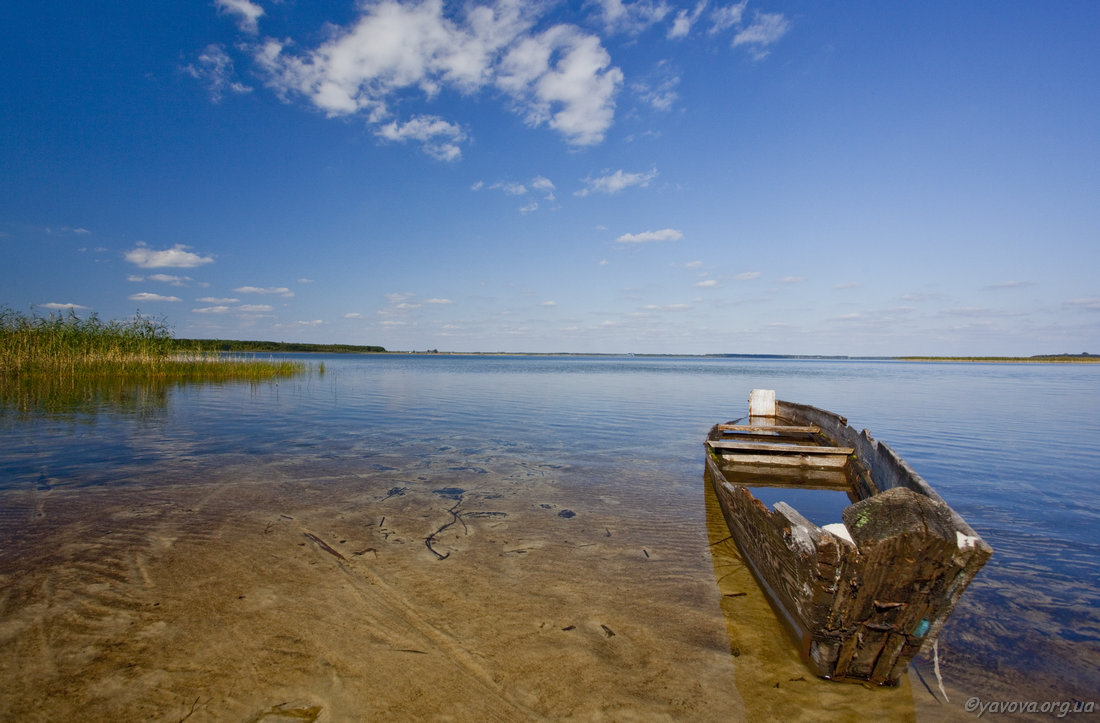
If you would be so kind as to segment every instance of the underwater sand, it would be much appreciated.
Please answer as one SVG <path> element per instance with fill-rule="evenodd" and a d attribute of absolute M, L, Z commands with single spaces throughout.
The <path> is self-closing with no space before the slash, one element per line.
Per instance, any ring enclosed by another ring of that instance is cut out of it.
<path fill-rule="evenodd" d="M 434 467 L 426 462 L 374 464 L 377 469 L 310 477 L 310 465 L 244 463 L 222 469 L 215 479 L 167 480 L 154 489 L 138 485 L 55 487 L 2 492 L 0 568 L 0 720 L 326 721 L 367 720 L 666 720 L 855 719 L 870 715 L 898 720 L 948 720 L 965 715 L 956 705 L 943 705 L 915 678 L 892 690 L 818 681 L 808 672 L 729 540 L 716 509 L 699 510 L 707 524 L 665 518 L 658 481 L 638 478 L 638 494 L 653 498 L 651 505 L 616 494 L 592 497 L 559 482 L 563 467 L 499 459 L 493 468 Z"/>

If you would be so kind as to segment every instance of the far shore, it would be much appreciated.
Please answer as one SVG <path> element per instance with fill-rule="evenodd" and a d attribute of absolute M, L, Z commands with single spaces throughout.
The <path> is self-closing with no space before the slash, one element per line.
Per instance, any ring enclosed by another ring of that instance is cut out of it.
<path fill-rule="evenodd" d="M 484 352 L 474 351 L 406 350 L 362 351 L 347 348 L 336 350 L 330 345 L 297 344 L 293 353 L 365 354 L 374 355 L 500 357 L 608 357 L 729 359 L 733 360 L 860 361 L 985 363 L 1072 364 L 1087 364 L 1100 363 L 1100 354 L 1066 355 L 1041 355 L 1026 357 L 998 356 L 868 356 L 773 354 L 684 354 L 593 352 L 538 352 L 504 351 Z M 281 353 L 285 350 L 270 349 L 251 353 Z M 313 346 L 318 348 L 304 348 Z"/>

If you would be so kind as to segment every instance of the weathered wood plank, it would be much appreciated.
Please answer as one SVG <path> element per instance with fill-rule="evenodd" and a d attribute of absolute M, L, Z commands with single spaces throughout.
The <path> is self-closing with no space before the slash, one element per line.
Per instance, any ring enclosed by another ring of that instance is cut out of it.
<path fill-rule="evenodd" d="M 813 445 L 745 441 L 721 439 L 723 440 L 708 440 L 706 444 L 714 449 L 777 452 L 802 454 L 839 455 L 847 456 L 853 453 L 854 449 L 850 447 L 821 446 Z"/>
<path fill-rule="evenodd" d="M 805 455 L 753 454 L 741 452 L 736 454 L 722 455 L 722 463 L 724 468 L 735 468 L 739 466 L 756 467 L 828 468 L 843 468 L 847 463 L 848 457 L 841 455 Z"/>
<path fill-rule="evenodd" d="M 718 424 L 718 429 L 725 432 L 764 432 L 779 433 L 802 434 L 816 434 L 821 432 L 820 427 L 809 425 L 753 425 L 731 424 Z"/>

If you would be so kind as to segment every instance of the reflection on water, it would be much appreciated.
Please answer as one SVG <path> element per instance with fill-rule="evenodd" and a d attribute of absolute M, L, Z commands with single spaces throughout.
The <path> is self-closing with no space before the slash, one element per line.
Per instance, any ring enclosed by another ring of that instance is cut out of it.
<path fill-rule="evenodd" d="M 15 691 L 80 695 L 91 710 L 133 713 L 103 701 L 129 701 L 152 716 L 183 718 L 201 690 L 200 709 L 247 717 L 284 701 L 364 714 L 446 715 L 424 702 L 446 693 L 468 715 L 738 718 L 728 711 L 777 710 L 759 686 L 816 685 L 782 669 L 784 638 L 759 655 L 777 665 L 744 665 L 767 618 L 738 608 L 752 590 L 743 570 L 726 580 L 736 563 L 708 534 L 702 443 L 711 424 L 743 415 L 748 389 L 773 387 L 781 398 L 831 409 L 893 446 L 996 549 L 940 635 L 940 665 L 952 703 L 1025 693 L 1038 700 L 1089 699 L 1100 686 L 1100 553 L 1095 469 L 1100 468 L 1100 367 L 691 359 L 385 357 L 324 357 L 327 372 L 274 383 L 56 390 L 32 405 L 19 390 L 0 391 L 0 585 L 1 715 L 13 711 Z M 936 685 L 928 661 L 919 661 L 906 704 L 918 718 Z M 832 710 L 814 697 L 794 697 L 805 713 Z M 255 692 L 246 701 L 225 692 L 230 679 Z M 872 691 L 876 705 L 896 705 L 890 692 Z M 365 699 L 386 702 L 365 712 Z"/>
<path fill-rule="evenodd" d="M 27 414 L 42 413 L 84 415 L 92 415 L 100 413 L 141 414 L 157 413 L 166 407 L 170 388 L 176 384 L 161 380 L 134 380 L 114 377 L 76 376 L 55 377 L 49 376 L 18 376 L 0 375 L 0 409 Z"/>

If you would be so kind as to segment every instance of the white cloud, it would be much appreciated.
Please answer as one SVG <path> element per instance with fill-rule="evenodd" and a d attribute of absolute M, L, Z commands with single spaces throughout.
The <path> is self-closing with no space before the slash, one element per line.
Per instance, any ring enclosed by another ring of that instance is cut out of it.
<path fill-rule="evenodd" d="M 244 286 L 233 289 L 235 292 L 243 294 L 277 294 L 285 298 L 293 298 L 295 293 L 284 287 L 266 287 Z"/>
<path fill-rule="evenodd" d="M 232 60 L 223 47 L 217 44 L 209 44 L 198 57 L 197 64 L 190 64 L 182 68 L 183 72 L 198 80 L 207 90 L 213 103 L 219 103 L 227 90 L 237 94 L 251 93 L 252 88 L 236 80 L 234 65 Z"/>
<path fill-rule="evenodd" d="M 424 152 L 438 160 L 453 161 L 461 159 L 461 148 L 457 145 L 466 139 L 466 134 L 458 125 L 450 123 L 436 116 L 426 115 L 416 117 L 402 124 L 394 121 L 383 126 L 376 131 L 376 135 L 390 141 L 403 142 L 409 140 L 419 141 Z"/>
<path fill-rule="evenodd" d="M 296 325 L 301 326 L 319 326 L 324 324 L 323 320 L 312 320 L 308 321 L 299 321 L 295 322 Z"/>
<path fill-rule="evenodd" d="M 716 34 L 735 26 L 741 24 L 744 11 L 747 5 L 747 0 L 743 0 L 742 2 L 729 6 L 717 8 L 710 13 L 711 26 L 708 32 L 711 34 Z"/>
<path fill-rule="evenodd" d="M 806 281 L 806 277 L 794 276 L 787 276 L 780 279 L 780 283 L 788 284 L 799 283 Z"/>
<path fill-rule="evenodd" d="M 588 35 L 575 26 L 559 25 L 537 35 L 529 34 L 537 15 L 544 9 L 540 4 L 501 0 L 489 5 L 466 5 L 461 17 L 445 17 L 443 0 L 425 0 L 415 3 L 384 0 L 363 6 L 363 14 L 348 26 L 334 28 L 326 41 L 313 50 L 295 53 L 289 41 L 267 40 L 255 50 L 255 60 L 274 89 L 284 97 L 299 96 L 331 116 L 364 114 L 370 123 L 381 123 L 391 115 L 390 102 L 396 94 L 414 88 L 430 99 L 446 88 L 469 94 L 493 85 L 507 93 L 531 126 L 547 124 L 576 146 L 598 143 L 611 122 L 614 109 L 613 97 L 622 79 L 622 72 L 610 65 L 610 58 L 596 36 Z M 435 149 L 450 158 L 452 148 Z M 465 135 L 448 141 L 454 147 Z"/>
<path fill-rule="evenodd" d="M 519 208 L 519 212 L 524 214 L 533 212 L 537 210 L 539 206 L 538 201 L 533 201 Z"/>
<path fill-rule="evenodd" d="M 363 314 L 356 312 L 345 313 L 344 318 L 352 319 L 356 319 L 363 318 Z"/>
<path fill-rule="evenodd" d="M 183 268 L 191 268 L 213 262 L 213 257 L 203 257 L 186 250 L 192 248 L 178 243 L 170 249 L 156 250 L 149 248 L 140 242 L 133 250 L 126 252 L 125 260 L 143 268 L 164 268 L 168 267 Z"/>
<path fill-rule="evenodd" d="M 297 278 L 297 283 L 305 285 L 306 284 L 311 284 L 315 282 L 315 280 L 307 278 L 299 278 L 298 280 Z"/>
<path fill-rule="evenodd" d="M 251 313 L 257 313 L 270 312 L 274 310 L 273 306 L 262 304 L 247 304 L 236 307 L 236 311 Z"/>
<path fill-rule="evenodd" d="M 662 0 L 634 0 L 634 2 L 623 2 L 623 0 L 595 0 L 595 4 L 600 8 L 600 17 L 607 33 L 623 32 L 633 34 L 637 34 L 654 24 L 661 22 L 671 10 L 668 4 Z"/>
<path fill-rule="evenodd" d="M 165 296 L 148 292 L 134 293 L 128 297 L 130 300 L 137 301 L 170 302 L 178 302 L 182 300 L 174 296 Z"/>
<path fill-rule="evenodd" d="M 557 25 L 538 35 L 523 38 L 505 54 L 497 71 L 496 86 L 511 95 L 530 126 L 537 127 L 545 123 L 558 132 L 572 145 L 585 146 L 601 142 L 613 119 L 615 105 L 614 97 L 624 78 L 620 68 L 610 66 L 611 58 L 596 36 L 585 34 L 573 26 Z"/>
<path fill-rule="evenodd" d="M 769 52 L 768 47 L 777 42 L 790 28 L 790 22 L 780 13 L 765 13 L 757 12 L 751 25 L 739 31 L 734 37 L 732 44 L 735 48 L 746 44 L 756 59 L 761 59 L 767 56 Z"/>
<path fill-rule="evenodd" d="M 498 182 L 489 187 L 491 190 L 500 190 L 509 195 L 513 195 L 517 196 L 526 194 L 528 190 L 525 185 L 512 182 Z"/>
<path fill-rule="evenodd" d="M 156 281 L 170 284 L 174 286 L 185 286 L 187 282 L 192 280 L 190 277 L 165 274 L 155 274 L 145 277 L 149 280 Z"/>
<path fill-rule="evenodd" d="M 541 303 L 540 305 L 544 307 L 553 307 L 557 306 L 557 302 L 552 300 L 548 300 Z"/>
<path fill-rule="evenodd" d="M 555 186 L 549 179 L 542 176 L 537 176 L 532 180 L 531 184 L 534 189 L 538 191 L 546 194 L 546 200 L 554 201 L 555 197 L 554 192 L 555 190 Z"/>
<path fill-rule="evenodd" d="M 650 242 L 673 241 L 679 240 L 684 236 L 681 231 L 669 228 L 655 231 L 647 231 L 636 234 L 627 233 L 615 239 L 619 243 L 637 243 Z"/>
<path fill-rule="evenodd" d="M 658 174 L 656 167 L 649 172 L 639 173 L 626 173 L 621 169 L 609 174 L 595 178 L 587 178 L 583 180 L 587 187 L 578 191 L 574 195 L 585 197 L 590 193 L 597 192 L 612 194 L 617 193 L 632 186 L 646 187 Z"/>
<path fill-rule="evenodd" d="M 247 0 L 215 0 L 215 4 L 220 12 L 235 16 L 239 29 L 252 34 L 258 33 L 258 19 L 264 15 L 264 9 L 258 5 Z"/>
<path fill-rule="evenodd" d="M 674 20 L 672 25 L 668 31 L 667 36 L 670 39 L 677 39 L 685 37 L 689 34 L 692 26 L 701 15 L 707 4 L 707 0 L 701 0 L 692 11 L 681 9 Z"/>
<path fill-rule="evenodd" d="M 237 303 L 240 299 L 234 298 L 201 297 L 196 300 L 200 302 L 215 304 L 224 304 Z"/>
<path fill-rule="evenodd" d="M 230 307 L 223 305 L 217 305 L 215 306 L 191 309 L 193 313 L 208 314 L 220 314 L 230 312 Z"/>
<path fill-rule="evenodd" d="M 431 304 L 448 305 L 453 303 L 452 300 L 444 298 L 432 298 L 424 301 L 425 304 Z"/>
<path fill-rule="evenodd" d="M 750 272 L 743 272 L 736 275 L 735 278 L 742 281 L 749 280 L 753 280 L 758 278 L 763 274 L 758 271 L 752 271 Z"/>
<path fill-rule="evenodd" d="M 658 110 L 667 111 L 671 109 L 679 96 L 676 89 L 680 82 L 678 75 L 660 80 L 655 86 L 644 82 L 633 83 L 632 88 L 641 100 Z"/>
<path fill-rule="evenodd" d="M 44 308 L 55 310 L 68 310 L 87 309 L 89 307 L 73 303 L 66 303 L 51 302 L 40 305 Z"/>
<path fill-rule="evenodd" d="M 696 283 L 695 285 L 696 287 L 707 288 L 714 287 L 718 285 L 717 281 L 712 279 L 708 279 Z"/>

